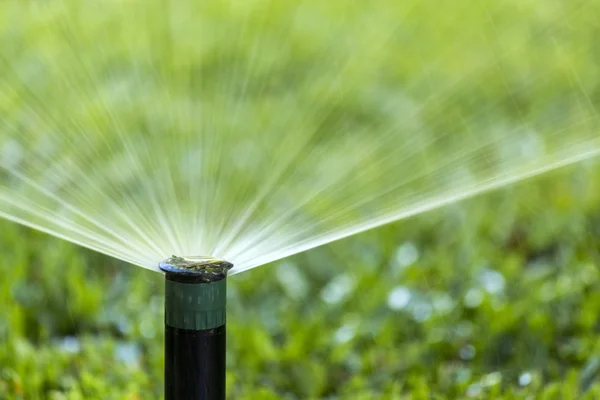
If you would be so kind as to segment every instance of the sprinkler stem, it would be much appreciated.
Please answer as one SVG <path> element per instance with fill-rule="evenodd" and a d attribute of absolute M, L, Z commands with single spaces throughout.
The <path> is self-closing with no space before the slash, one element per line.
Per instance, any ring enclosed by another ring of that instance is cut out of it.
<path fill-rule="evenodd" d="M 226 285 L 227 272 L 233 265 L 225 261 L 204 257 L 191 257 L 187 258 L 173 256 L 158 265 L 165 274 L 165 400 L 218 400 L 225 399 L 226 363 L 226 331 L 225 327 Z"/>

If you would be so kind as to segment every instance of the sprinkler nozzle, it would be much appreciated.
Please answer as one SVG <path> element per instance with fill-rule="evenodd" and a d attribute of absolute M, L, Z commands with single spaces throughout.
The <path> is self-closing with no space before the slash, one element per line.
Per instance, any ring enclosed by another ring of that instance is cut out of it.
<path fill-rule="evenodd" d="M 167 274 L 167 279 L 170 277 L 180 277 L 174 280 L 189 283 L 206 283 L 215 282 L 226 278 L 228 271 L 233 267 L 232 263 L 212 257 L 199 256 L 191 257 L 182 257 L 173 255 L 169 258 L 159 263 L 159 268 Z"/>
<path fill-rule="evenodd" d="M 234 265 L 225 261 L 210 257 L 185 257 L 173 256 L 159 263 L 159 268 L 165 272 L 166 282 L 166 288 L 165 321 L 168 326 L 181 329 L 190 329 L 194 330 L 214 328 L 225 324 L 226 288 L 226 281 L 227 271 Z"/>

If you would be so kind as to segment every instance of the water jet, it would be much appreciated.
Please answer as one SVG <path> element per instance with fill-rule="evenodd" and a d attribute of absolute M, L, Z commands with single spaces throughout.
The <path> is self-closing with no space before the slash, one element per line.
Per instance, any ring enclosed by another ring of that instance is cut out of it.
<path fill-rule="evenodd" d="M 225 399 L 226 343 L 226 282 L 227 272 L 234 266 L 226 261 L 210 257 L 185 257 L 173 256 L 159 263 L 159 267 L 165 274 L 165 400 L 176 400 Z"/>

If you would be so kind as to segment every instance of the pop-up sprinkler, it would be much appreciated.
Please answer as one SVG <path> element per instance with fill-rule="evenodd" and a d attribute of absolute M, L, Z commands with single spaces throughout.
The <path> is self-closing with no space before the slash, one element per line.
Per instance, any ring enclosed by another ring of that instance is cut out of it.
<path fill-rule="evenodd" d="M 165 400 L 225 400 L 226 354 L 226 281 L 227 273 L 233 266 L 230 262 L 208 257 L 181 257 L 173 256 L 159 263 L 159 267 L 165 274 Z"/>

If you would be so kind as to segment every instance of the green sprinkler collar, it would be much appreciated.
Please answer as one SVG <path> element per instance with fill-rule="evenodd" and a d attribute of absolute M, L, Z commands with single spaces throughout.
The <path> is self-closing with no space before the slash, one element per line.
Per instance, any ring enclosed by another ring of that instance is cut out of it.
<path fill-rule="evenodd" d="M 173 256 L 161 262 L 158 267 L 166 273 L 165 307 L 165 324 L 174 328 L 190 330 L 203 330 L 216 328 L 225 324 L 226 306 L 226 280 L 227 272 L 234 266 L 230 263 L 219 259 L 204 257 L 181 257 Z"/>

